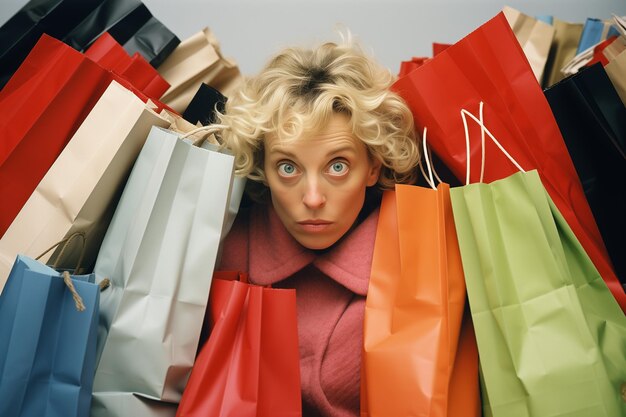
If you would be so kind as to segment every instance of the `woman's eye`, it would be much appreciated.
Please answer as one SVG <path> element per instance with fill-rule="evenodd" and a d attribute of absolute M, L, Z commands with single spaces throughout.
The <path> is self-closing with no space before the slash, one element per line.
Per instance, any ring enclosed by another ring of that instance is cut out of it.
<path fill-rule="evenodd" d="M 340 176 L 346 174 L 348 170 L 348 165 L 346 162 L 340 161 L 334 161 L 329 167 L 329 174 L 337 176 Z"/>
<path fill-rule="evenodd" d="M 286 162 L 283 162 L 278 164 L 278 174 L 284 177 L 289 177 L 293 176 L 297 174 L 297 170 L 294 164 Z"/>

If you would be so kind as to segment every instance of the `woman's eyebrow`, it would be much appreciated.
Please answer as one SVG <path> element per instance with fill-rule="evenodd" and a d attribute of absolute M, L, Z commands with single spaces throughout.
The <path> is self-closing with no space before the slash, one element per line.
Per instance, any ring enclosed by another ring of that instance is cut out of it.
<path fill-rule="evenodd" d="M 295 154 L 287 150 L 282 148 L 278 145 L 274 146 L 271 146 L 269 150 L 271 154 L 275 154 L 277 153 L 291 158 L 295 158 L 296 156 Z"/>
<path fill-rule="evenodd" d="M 327 151 L 327 157 L 329 157 L 336 154 L 346 152 L 350 152 L 356 154 L 356 150 L 354 146 L 350 144 L 331 149 L 328 153 Z"/>

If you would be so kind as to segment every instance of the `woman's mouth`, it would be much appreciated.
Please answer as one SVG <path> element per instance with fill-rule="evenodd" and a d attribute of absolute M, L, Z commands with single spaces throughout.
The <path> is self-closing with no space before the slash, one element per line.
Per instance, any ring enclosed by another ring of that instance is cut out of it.
<path fill-rule="evenodd" d="M 310 232 L 321 232 L 327 229 L 332 223 L 332 222 L 326 220 L 318 219 L 313 219 L 297 222 L 300 227 L 305 231 Z"/>

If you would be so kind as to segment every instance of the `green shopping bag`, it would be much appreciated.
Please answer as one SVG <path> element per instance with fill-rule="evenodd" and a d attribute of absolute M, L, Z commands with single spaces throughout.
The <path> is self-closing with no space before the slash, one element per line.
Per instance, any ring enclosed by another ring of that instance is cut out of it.
<path fill-rule="evenodd" d="M 537 171 L 520 172 L 489 184 L 479 183 L 451 189 L 451 198 L 466 279 L 467 291 L 478 344 L 482 374 L 485 415 L 512 417 L 521 416 L 561 417 L 626 416 L 626 403 L 622 400 L 620 390 L 626 381 L 626 318 L 593 264 L 545 190 Z"/>

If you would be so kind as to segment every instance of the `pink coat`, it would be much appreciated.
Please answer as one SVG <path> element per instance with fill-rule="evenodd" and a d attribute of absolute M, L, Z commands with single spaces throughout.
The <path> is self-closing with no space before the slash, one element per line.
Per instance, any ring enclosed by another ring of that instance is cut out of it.
<path fill-rule="evenodd" d="M 359 417 L 360 370 L 363 341 L 363 322 L 365 299 L 369 280 L 378 216 L 378 208 L 340 241 L 326 251 L 312 251 L 300 245 L 285 229 L 272 206 L 255 206 L 252 210 L 241 212 L 230 233 L 224 242 L 220 270 L 235 270 L 248 271 L 251 282 L 262 285 L 272 284 L 275 288 L 295 288 L 297 301 L 303 414 L 307 416 Z"/>

